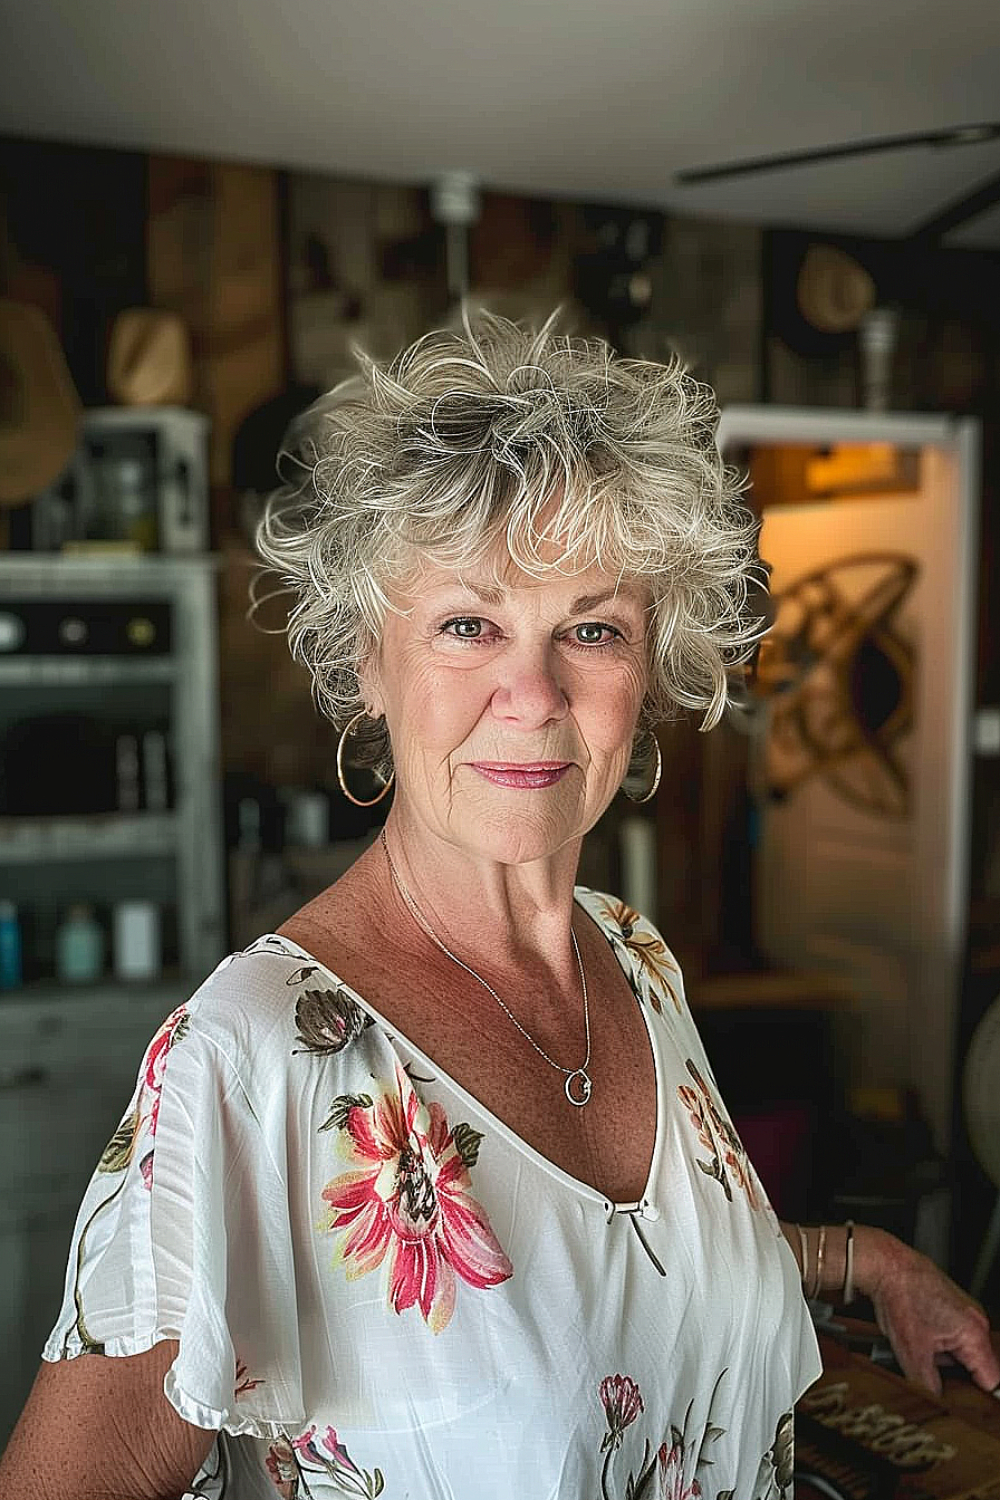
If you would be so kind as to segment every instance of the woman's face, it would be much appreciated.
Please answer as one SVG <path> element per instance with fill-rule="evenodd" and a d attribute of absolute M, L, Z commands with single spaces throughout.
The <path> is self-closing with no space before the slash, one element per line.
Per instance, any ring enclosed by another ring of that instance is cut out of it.
<path fill-rule="evenodd" d="M 392 598 L 406 613 L 388 612 L 378 657 L 363 677 L 369 704 L 385 714 L 393 748 L 399 811 L 431 833 L 474 854 L 512 864 L 540 859 L 584 835 L 608 806 L 628 768 L 635 725 L 646 685 L 645 590 L 596 567 L 569 576 L 555 573 L 539 580 L 510 565 L 499 588 L 492 570 L 456 572 L 429 567 Z"/>

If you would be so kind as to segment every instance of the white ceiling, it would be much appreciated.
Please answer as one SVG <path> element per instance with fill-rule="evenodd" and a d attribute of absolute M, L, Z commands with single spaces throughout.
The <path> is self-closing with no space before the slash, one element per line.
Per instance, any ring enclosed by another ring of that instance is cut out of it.
<path fill-rule="evenodd" d="M 535 194 L 660 206 L 693 214 L 887 235 L 902 234 L 1000 169 L 1000 141 L 944 151 L 924 148 L 689 187 L 674 183 L 679 169 L 845 141 L 1000 119 L 1000 6 L 993 0 L 631 0 L 284 0 L 12 0 L 3 0 L 0 67 L 0 132 L 254 161 L 339 175 L 423 183 L 447 168 L 472 170 L 486 186 Z M 1000 212 L 993 210 L 947 241 L 1000 248 Z"/>

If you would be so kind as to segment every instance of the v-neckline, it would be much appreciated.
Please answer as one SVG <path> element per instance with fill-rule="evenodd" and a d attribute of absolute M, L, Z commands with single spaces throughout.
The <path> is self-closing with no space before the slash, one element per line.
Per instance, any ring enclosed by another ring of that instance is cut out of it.
<path fill-rule="evenodd" d="M 637 982 L 630 985 L 643 1020 L 654 1067 L 655 1091 L 655 1129 L 650 1161 L 642 1194 L 636 1201 L 616 1202 L 592 1185 L 570 1173 L 546 1156 L 497 1115 L 422 1049 L 416 1045 L 363 996 L 326 964 L 294 940 L 282 934 L 266 933 L 250 945 L 250 951 L 265 943 L 272 952 L 274 943 L 279 943 L 303 961 L 314 965 L 342 990 L 391 1038 L 395 1038 L 420 1066 L 428 1070 L 468 1106 L 476 1110 L 497 1134 L 503 1137 L 511 1146 L 572 1191 L 602 1206 L 608 1214 L 640 1212 L 653 1206 L 653 1191 L 658 1176 L 664 1128 L 664 1082 L 659 1051 L 648 1006 L 637 994 L 638 978 L 635 959 L 626 945 L 613 943 L 601 918 L 591 907 L 587 898 L 600 899 L 587 888 L 577 886 L 574 891 L 574 902 L 595 925 L 608 943 L 625 978 Z M 618 951 L 623 946 L 628 969 Z"/>

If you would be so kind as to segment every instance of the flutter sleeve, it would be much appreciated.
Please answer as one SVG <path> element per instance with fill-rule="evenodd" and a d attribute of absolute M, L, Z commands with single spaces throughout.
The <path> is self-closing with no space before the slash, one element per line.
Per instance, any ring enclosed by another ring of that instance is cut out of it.
<path fill-rule="evenodd" d="M 71 1246 L 62 1309 L 42 1354 L 49 1362 L 90 1354 L 115 1357 L 141 1353 L 161 1340 L 178 1340 L 180 1349 L 163 1383 L 167 1397 L 184 1420 L 203 1428 L 270 1439 L 302 1424 L 303 1408 L 293 1254 L 284 1153 L 243 1085 L 239 1057 L 220 1043 L 218 1028 L 201 1022 L 196 998 L 170 1014 L 146 1050 L 130 1105 L 96 1167 L 79 1212 Z"/>

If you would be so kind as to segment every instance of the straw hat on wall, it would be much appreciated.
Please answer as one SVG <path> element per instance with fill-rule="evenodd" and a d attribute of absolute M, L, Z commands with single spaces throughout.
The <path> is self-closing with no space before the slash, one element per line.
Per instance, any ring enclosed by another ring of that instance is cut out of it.
<path fill-rule="evenodd" d="M 867 270 L 848 254 L 831 245 L 815 244 L 810 246 L 802 262 L 797 281 L 796 294 L 799 309 L 804 319 L 814 328 L 826 333 L 845 333 L 857 327 L 866 313 L 876 304 L 876 285 Z"/>
<path fill-rule="evenodd" d="M 47 316 L 35 306 L 0 297 L 0 505 L 17 505 L 31 498 L 52 483 L 65 469 L 77 446 L 80 403 L 59 342 Z"/>

